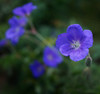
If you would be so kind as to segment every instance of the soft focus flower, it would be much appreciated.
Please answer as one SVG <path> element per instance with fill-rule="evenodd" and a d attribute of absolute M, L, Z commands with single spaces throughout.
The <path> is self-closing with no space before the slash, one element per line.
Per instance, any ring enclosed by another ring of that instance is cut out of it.
<path fill-rule="evenodd" d="M 63 59 L 62 58 L 62 57 L 59 53 L 57 49 L 55 48 L 46 47 L 44 50 L 43 60 L 46 65 L 52 67 L 57 67 L 57 65 L 61 63 Z"/>
<path fill-rule="evenodd" d="M 6 39 L 12 40 L 10 41 L 14 44 L 18 43 L 19 38 L 23 35 L 25 31 L 24 28 L 20 27 L 14 27 L 16 28 L 11 28 L 6 31 Z"/>
<path fill-rule="evenodd" d="M 18 42 L 20 37 L 16 37 L 9 39 L 13 45 L 16 45 Z"/>
<path fill-rule="evenodd" d="M 13 11 L 14 14 L 18 16 L 29 16 L 31 12 L 37 8 L 38 7 L 32 4 L 33 3 L 29 3 L 27 4 L 23 5 L 25 6 L 15 8 Z"/>
<path fill-rule="evenodd" d="M 4 46 L 8 43 L 6 39 L 2 39 L 1 41 L 0 39 L 0 47 Z"/>
<path fill-rule="evenodd" d="M 44 66 L 38 61 L 36 60 L 31 64 L 30 65 L 30 69 L 32 73 L 33 76 L 37 78 L 43 75 L 45 71 L 45 70 Z"/>
<path fill-rule="evenodd" d="M 89 30 L 85 30 L 83 31 L 82 27 L 78 24 L 72 24 L 74 25 L 70 25 L 67 30 L 67 33 L 60 34 L 57 39 L 56 41 L 56 45 L 57 47 L 64 56 L 70 56 L 70 59 L 74 61 L 78 61 L 83 59 L 88 55 L 89 51 L 88 47 L 89 48 L 92 47 L 93 43 L 93 36 L 91 31 Z"/>
<path fill-rule="evenodd" d="M 15 16 L 14 16 L 10 19 L 9 19 L 8 23 L 9 23 L 11 27 L 17 27 L 21 26 L 24 27 L 27 23 L 27 18 L 26 17 L 22 17 L 18 18 Z"/>

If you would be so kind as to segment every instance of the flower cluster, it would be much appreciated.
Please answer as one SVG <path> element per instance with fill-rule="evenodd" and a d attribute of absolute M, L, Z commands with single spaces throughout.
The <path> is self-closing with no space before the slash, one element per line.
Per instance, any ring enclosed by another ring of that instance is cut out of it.
<path fill-rule="evenodd" d="M 61 63 L 63 59 L 61 55 L 59 54 L 58 50 L 54 47 L 51 48 L 47 46 L 44 50 L 43 59 L 43 60 L 45 64 L 46 65 L 50 67 L 54 67 L 52 68 L 59 66 L 57 65 Z M 41 64 L 40 65 L 40 61 L 39 63 L 36 59 L 31 65 L 30 63 L 30 69 L 32 73 L 32 75 L 36 78 L 37 78 L 43 75 L 45 70 L 44 66 Z"/>
<path fill-rule="evenodd" d="M 82 27 L 78 24 L 72 24 L 74 25 L 70 25 L 67 30 L 67 33 L 60 34 L 57 39 L 56 41 L 56 45 L 60 52 L 65 56 L 70 56 L 70 59 L 74 61 L 79 61 L 83 59 L 87 56 L 89 52 L 89 48 L 92 47 L 93 43 L 93 36 L 91 31 L 89 30 L 85 30 L 83 31 Z"/>
<path fill-rule="evenodd" d="M 63 60 L 63 59 L 59 52 L 60 51 L 62 55 L 66 56 L 70 56 L 70 59 L 74 61 L 79 61 L 85 58 L 89 53 L 89 48 L 92 47 L 93 43 L 93 36 L 91 31 L 89 30 L 85 30 L 83 31 L 82 27 L 78 24 L 73 24 L 68 27 L 67 32 L 59 35 L 56 41 L 56 47 L 58 48 L 53 47 L 52 48 L 50 44 L 50 47 L 45 47 L 43 55 L 43 60 L 44 64 L 50 67 L 52 67 L 54 68 L 58 66 Z M 8 39 L 14 44 L 18 43 L 18 42 L 20 38 L 24 33 L 25 31 L 24 27 L 25 27 L 28 21 L 28 18 L 26 17 L 30 16 L 31 12 L 37 8 L 37 6 L 35 6 L 31 3 L 29 3 L 25 5 L 20 7 L 15 8 L 13 11 L 14 16 L 10 19 L 9 18 L 8 24 L 9 22 L 10 27 L 6 32 L 6 39 Z M 35 60 L 31 65 L 30 63 L 30 69 L 32 73 L 32 75 L 36 78 L 37 78 L 44 74 L 45 70 L 45 68 L 39 61 Z M 6 44 L 8 42 L 4 40 L 1 40 L 0 43 L 1 46 Z M 46 42 L 44 38 L 39 34 L 40 35 L 38 35 L 43 42 Z"/>
<path fill-rule="evenodd" d="M 11 44 L 15 44 L 18 43 L 19 39 L 24 33 L 25 32 L 24 27 L 27 23 L 28 19 L 27 20 L 27 16 L 29 16 L 31 12 L 35 9 L 36 9 L 36 5 L 35 7 L 32 3 L 29 3 L 21 7 L 15 8 L 13 11 L 14 15 L 17 15 L 15 16 L 10 19 L 9 18 L 8 24 L 9 22 L 10 27 L 6 32 L 5 37 L 6 35 L 6 39 L 8 39 L 13 43 Z M 18 16 L 20 17 L 15 17 Z"/>

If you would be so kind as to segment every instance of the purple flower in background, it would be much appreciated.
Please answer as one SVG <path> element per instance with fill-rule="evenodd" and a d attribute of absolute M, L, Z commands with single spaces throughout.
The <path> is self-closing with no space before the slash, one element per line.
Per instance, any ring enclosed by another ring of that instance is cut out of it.
<path fill-rule="evenodd" d="M 18 16 L 29 16 L 31 12 L 37 8 L 37 6 L 33 5 L 30 1 L 30 3 L 23 5 L 25 6 L 15 8 L 13 11 L 14 14 Z"/>
<path fill-rule="evenodd" d="M 39 61 L 35 60 L 34 63 L 30 64 L 30 69 L 32 73 L 33 76 L 37 78 L 43 75 L 45 71 L 45 68 L 44 67 Z"/>
<path fill-rule="evenodd" d="M 24 27 L 27 23 L 27 18 L 26 17 L 22 17 L 18 18 L 15 16 L 14 16 L 10 19 L 9 19 L 8 23 L 9 23 L 11 27 L 17 27 L 21 26 Z"/>
<path fill-rule="evenodd" d="M 6 31 L 6 39 L 12 40 L 10 41 L 14 44 L 18 43 L 19 38 L 23 35 L 25 31 L 24 28 L 20 27 L 15 27 L 17 28 L 11 28 Z"/>
<path fill-rule="evenodd" d="M 52 67 L 57 67 L 57 65 L 61 63 L 63 59 L 62 58 L 62 57 L 59 53 L 57 49 L 55 48 L 46 47 L 44 50 L 43 60 L 46 65 Z"/>
<path fill-rule="evenodd" d="M 16 45 L 18 42 L 20 37 L 16 37 L 9 39 L 13 45 Z"/>
<path fill-rule="evenodd" d="M 82 27 L 78 24 L 72 24 L 74 25 L 70 25 L 67 30 L 67 33 L 60 34 L 57 39 L 56 41 L 56 45 L 57 47 L 64 56 L 70 56 L 70 59 L 74 61 L 78 61 L 83 59 L 87 56 L 89 52 L 89 48 L 92 47 L 93 43 L 93 36 L 91 31 L 89 30 L 85 30 L 83 31 Z"/>
<path fill-rule="evenodd" d="M 9 42 L 5 39 L 1 39 L 3 40 L 0 40 L 0 47 L 4 46 Z"/>

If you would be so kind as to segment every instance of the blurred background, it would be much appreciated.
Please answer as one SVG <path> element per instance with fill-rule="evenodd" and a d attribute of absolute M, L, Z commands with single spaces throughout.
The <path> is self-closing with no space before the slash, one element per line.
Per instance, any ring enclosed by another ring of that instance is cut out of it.
<path fill-rule="evenodd" d="M 25 4 L 31 2 L 35 5 L 37 5 L 38 9 L 32 12 L 31 17 L 32 21 L 36 28 L 39 33 L 49 42 L 53 45 L 54 45 L 58 35 L 61 33 L 66 32 L 67 27 L 71 24 L 80 24 L 83 28 L 84 29 L 89 29 L 93 32 L 94 38 L 94 44 L 92 48 L 90 48 L 90 53 L 93 60 L 92 64 L 90 69 L 87 69 L 85 64 L 85 60 L 83 60 L 79 62 L 75 62 L 71 61 L 68 57 L 64 57 L 64 61 L 56 68 L 54 68 L 46 67 L 46 71 L 45 71 L 44 75 L 38 78 L 37 79 L 33 77 L 31 72 L 29 68 L 29 64 L 35 60 L 39 60 L 42 64 L 44 64 L 43 59 L 43 52 L 45 45 L 34 36 L 30 36 L 32 37 L 32 41 L 28 39 L 23 36 L 20 40 L 19 42 L 16 46 L 6 45 L 2 47 L 0 47 L 0 94 L 100 94 L 100 0 L 0 0 L 0 39 L 6 38 L 5 37 L 5 33 L 6 31 L 9 27 L 8 23 L 8 19 L 12 17 L 13 15 L 12 10 L 17 7 Z M 29 28 L 28 24 L 26 28 L 28 28 L 29 30 Z"/>

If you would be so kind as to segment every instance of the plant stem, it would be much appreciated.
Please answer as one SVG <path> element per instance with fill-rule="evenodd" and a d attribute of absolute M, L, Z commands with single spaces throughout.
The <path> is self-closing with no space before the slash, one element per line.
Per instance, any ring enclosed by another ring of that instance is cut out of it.
<path fill-rule="evenodd" d="M 31 26 L 31 31 L 33 35 L 37 35 L 35 36 L 40 40 L 46 45 L 52 48 L 52 44 L 51 46 L 49 42 L 48 44 L 48 40 L 47 42 L 46 40 L 41 34 L 37 32 L 31 21 L 29 19 L 30 28 Z"/>
<path fill-rule="evenodd" d="M 31 41 L 33 43 L 35 43 L 39 45 L 39 40 L 38 40 L 34 38 L 34 42 L 33 40 L 30 36 L 26 35 L 24 35 L 24 37 Z"/>

